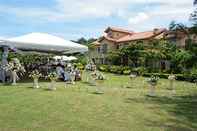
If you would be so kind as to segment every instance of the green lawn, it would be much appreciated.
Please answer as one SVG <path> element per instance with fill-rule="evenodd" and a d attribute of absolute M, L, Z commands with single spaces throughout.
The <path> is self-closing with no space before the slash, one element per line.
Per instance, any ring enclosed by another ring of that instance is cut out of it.
<path fill-rule="evenodd" d="M 4 86 L 0 85 L 0 131 L 197 131 L 197 88 L 193 83 L 179 82 L 175 82 L 176 90 L 176 94 L 172 95 L 170 90 L 168 90 L 168 80 L 160 80 L 157 90 L 157 97 L 154 98 L 146 96 L 148 92 L 148 85 L 142 77 L 138 78 L 132 83 L 133 87 L 128 89 L 124 87 L 129 80 L 128 76 L 119 76 L 110 74 L 106 74 L 107 78 L 108 78 L 102 86 L 105 94 L 95 94 L 95 86 L 89 86 L 85 83 L 79 82 L 75 85 L 68 85 L 68 88 L 64 88 L 64 83 L 61 82 L 57 83 L 57 91 L 50 91 L 46 90 L 49 83 L 45 82 L 40 83 L 42 89 L 31 89 L 32 83 L 19 83 L 16 87 L 12 86 Z"/>

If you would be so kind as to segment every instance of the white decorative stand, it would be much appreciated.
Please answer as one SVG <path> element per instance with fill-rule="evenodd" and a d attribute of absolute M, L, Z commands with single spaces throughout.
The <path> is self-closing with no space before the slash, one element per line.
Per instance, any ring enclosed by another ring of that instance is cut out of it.
<path fill-rule="evenodd" d="M 34 88 L 39 88 L 38 79 L 39 78 L 34 78 L 33 82 L 34 80 L 33 87 Z"/>
<path fill-rule="evenodd" d="M 176 80 L 176 76 L 172 74 L 171 75 L 170 74 L 168 78 L 169 80 L 169 87 L 171 91 L 172 89 L 172 95 L 176 93 L 174 87 L 174 81 Z"/>
<path fill-rule="evenodd" d="M 170 80 L 170 89 L 172 90 L 172 94 L 175 94 L 176 92 L 174 88 L 174 80 Z"/>
<path fill-rule="evenodd" d="M 96 86 L 96 79 L 95 81 L 96 78 L 91 77 L 89 81 L 90 85 L 92 86 Z"/>
<path fill-rule="evenodd" d="M 151 96 L 156 96 L 155 90 L 156 88 L 156 83 L 150 83 L 150 91 L 148 95 Z"/>
<path fill-rule="evenodd" d="M 89 82 L 90 72 L 85 70 L 83 74 L 83 81 L 87 83 Z"/>
<path fill-rule="evenodd" d="M 103 94 L 105 92 L 100 89 L 103 87 L 101 87 L 104 82 L 104 80 L 95 80 L 97 83 L 96 87 L 95 85 L 96 91 L 96 93 L 99 94 Z"/>
<path fill-rule="evenodd" d="M 51 80 L 51 82 L 49 86 L 49 90 L 56 90 L 55 83 L 56 85 L 56 81 L 55 80 Z"/>
<path fill-rule="evenodd" d="M 16 85 L 17 75 L 16 71 L 12 71 L 11 74 L 12 72 L 12 85 Z"/>
<path fill-rule="evenodd" d="M 75 74 L 71 73 L 71 84 L 75 84 Z"/>

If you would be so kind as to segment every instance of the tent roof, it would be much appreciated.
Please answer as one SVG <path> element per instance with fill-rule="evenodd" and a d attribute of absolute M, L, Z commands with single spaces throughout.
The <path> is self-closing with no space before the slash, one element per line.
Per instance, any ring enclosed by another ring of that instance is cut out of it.
<path fill-rule="evenodd" d="M 69 41 L 59 37 L 44 33 L 32 33 L 18 37 L 8 39 L 4 40 L 4 43 L 7 45 L 15 47 L 21 49 L 41 51 L 53 51 L 69 53 L 86 52 L 88 51 L 88 47 Z"/>

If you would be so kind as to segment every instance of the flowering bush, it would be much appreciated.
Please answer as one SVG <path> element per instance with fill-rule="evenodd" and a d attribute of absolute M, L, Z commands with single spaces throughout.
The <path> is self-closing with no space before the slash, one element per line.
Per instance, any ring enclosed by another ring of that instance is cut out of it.
<path fill-rule="evenodd" d="M 32 71 L 29 75 L 30 78 L 37 79 L 41 77 L 42 77 L 42 76 L 41 72 L 40 74 L 38 70 L 33 70 L 35 71 Z"/>

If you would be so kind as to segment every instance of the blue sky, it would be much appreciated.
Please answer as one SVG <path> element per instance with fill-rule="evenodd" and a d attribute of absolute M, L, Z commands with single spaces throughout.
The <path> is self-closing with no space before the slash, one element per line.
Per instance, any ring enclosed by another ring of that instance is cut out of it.
<path fill-rule="evenodd" d="M 121 27 L 127 29 L 132 30 L 136 32 L 141 31 L 151 30 L 156 27 L 168 27 L 169 23 L 173 20 L 187 24 L 189 16 L 193 9 L 193 0 L 127 0 L 0 0 L 0 37 L 5 38 L 18 36 L 33 32 L 42 32 L 51 34 L 59 36 L 69 40 L 73 39 L 77 39 L 81 37 L 87 37 L 85 38 L 96 37 L 102 35 L 104 29 L 110 26 Z"/>

